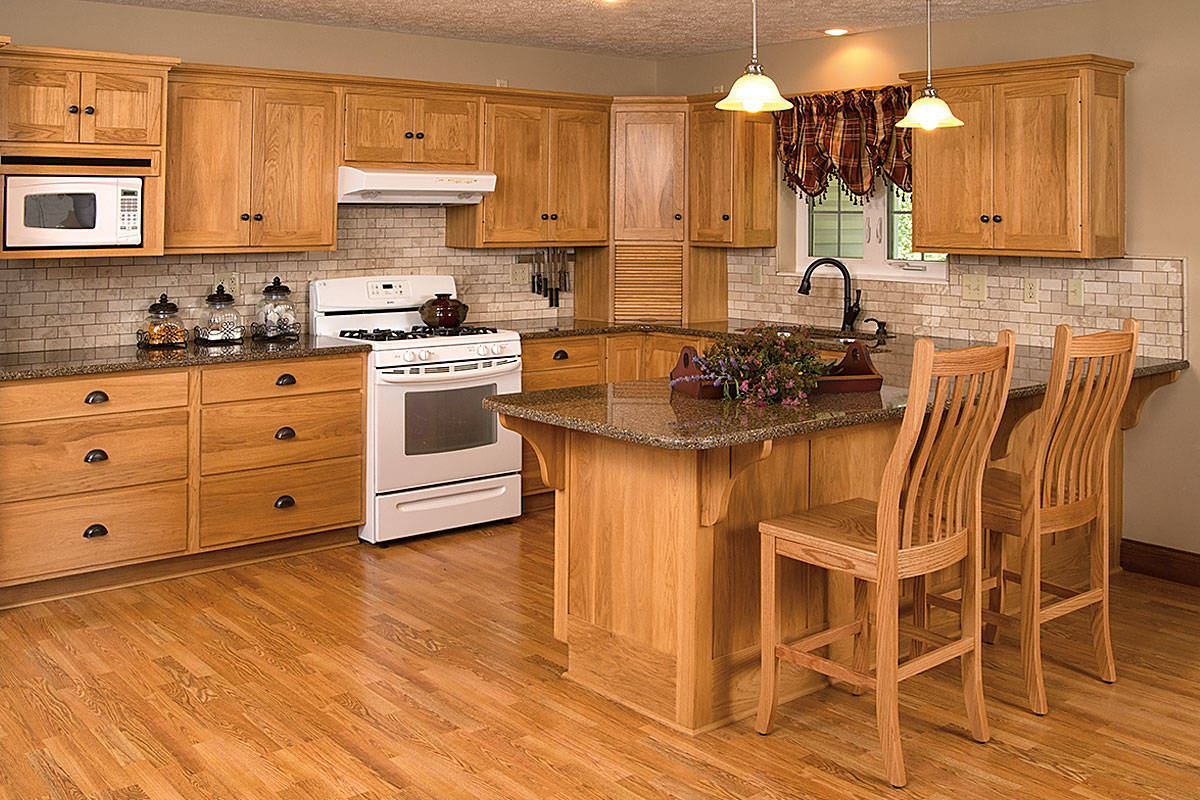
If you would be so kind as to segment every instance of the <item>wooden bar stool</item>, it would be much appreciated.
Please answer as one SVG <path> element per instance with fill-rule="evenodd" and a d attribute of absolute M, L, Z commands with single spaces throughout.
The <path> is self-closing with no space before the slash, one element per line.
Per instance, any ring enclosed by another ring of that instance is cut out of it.
<path fill-rule="evenodd" d="M 1006 581 L 1021 584 L 1020 626 L 1022 661 L 1030 709 L 1039 716 L 1047 713 L 1041 654 L 1041 624 L 1086 607 L 1091 610 L 1091 629 L 1100 678 L 1109 683 L 1116 681 L 1109 626 L 1109 460 L 1112 441 L 1132 379 L 1140 324 L 1133 318 L 1125 320 L 1122 330 L 1075 337 L 1069 325 L 1058 325 L 1046 395 L 1037 415 L 1030 448 L 1024 452 L 1021 474 L 990 467 L 985 473 L 983 489 L 983 521 L 989 544 L 989 575 L 983 584 L 990 597 L 984 640 L 994 643 L 998 624 L 1018 621 L 1003 612 Z M 1088 589 L 1080 592 L 1041 579 L 1041 545 L 1043 536 L 1084 528 L 1090 536 Z M 1004 536 L 1020 537 L 1022 555 L 1020 573 L 1005 570 Z M 1041 592 L 1058 597 L 1045 607 L 1041 605 Z"/>
<path fill-rule="evenodd" d="M 756 730 L 768 733 L 778 701 L 778 668 L 780 658 L 858 687 L 876 690 L 877 720 L 887 778 L 897 788 L 906 782 L 899 731 L 898 682 L 960 656 L 971 736 L 984 743 L 989 737 L 983 694 L 980 654 L 980 490 L 989 448 L 997 430 L 1007 396 L 1013 361 L 1013 333 L 1001 331 L 997 344 L 936 353 L 928 338 L 916 343 L 907 405 L 898 437 L 885 468 L 878 502 L 857 498 L 760 523 L 762 570 L 761 577 L 762 669 Z M 854 620 L 789 643 L 781 642 L 777 560 L 781 556 L 854 576 Z M 955 639 L 899 621 L 900 580 L 934 572 L 963 562 L 961 632 Z M 851 667 L 814 654 L 817 649 L 850 636 L 855 637 Z M 933 649 L 899 663 L 899 634 L 932 645 Z M 869 615 L 875 630 L 875 670 L 869 673 Z M 875 584 L 874 615 L 868 613 L 868 584 Z"/>

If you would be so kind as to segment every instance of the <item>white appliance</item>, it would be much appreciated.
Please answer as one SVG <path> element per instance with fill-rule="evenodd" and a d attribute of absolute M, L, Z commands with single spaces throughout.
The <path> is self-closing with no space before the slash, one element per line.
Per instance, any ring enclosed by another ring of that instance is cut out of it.
<path fill-rule="evenodd" d="M 495 173 L 476 171 L 428 171 L 340 166 L 338 170 L 338 203 L 441 205 L 479 204 L 484 194 L 495 191 L 496 177 Z"/>
<path fill-rule="evenodd" d="M 142 245 L 143 181 L 142 177 L 92 177 L 36 175 L 6 175 L 4 181 L 4 249 L 20 249 L 137 247 Z"/>
<path fill-rule="evenodd" d="M 455 294 L 454 278 L 438 276 L 344 277 L 310 282 L 310 330 L 316 335 L 370 343 L 367 401 L 367 515 L 359 538 L 374 543 L 521 515 L 521 437 L 499 425 L 496 413 L 481 408 L 484 397 L 521 390 L 521 349 L 517 332 L 469 326 L 435 330 L 423 326 L 417 308 L 437 293 Z"/>

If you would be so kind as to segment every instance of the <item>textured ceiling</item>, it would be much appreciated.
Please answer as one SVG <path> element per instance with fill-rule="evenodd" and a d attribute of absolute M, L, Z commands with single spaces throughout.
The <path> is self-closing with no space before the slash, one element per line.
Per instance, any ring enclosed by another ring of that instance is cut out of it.
<path fill-rule="evenodd" d="M 750 0 L 475 0 L 229 0 L 108 0 L 124 4 L 277 19 L 644 58 L 663 58 L 726 50 L 748 45 L 750 34 Z M 842 27 L 858 32 L 924 22 L 924 4 L 918 0 L 760 0 L 760 43 L 776 43 L 820 36 L 825 28 Z M 934 21 L 985 15 L 1088 0 L 935 0 Z"/>

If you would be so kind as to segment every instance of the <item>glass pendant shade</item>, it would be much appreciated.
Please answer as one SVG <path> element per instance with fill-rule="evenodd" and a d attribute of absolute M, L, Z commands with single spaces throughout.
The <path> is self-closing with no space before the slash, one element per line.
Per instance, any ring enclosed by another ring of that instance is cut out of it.
<path fill-rule="evenodd" d="M 717 109 L 731 111 L 743 111 L 751 113 L 792 109 L 792 103 L 780 95 L 776 85 L 769 77 L 762 73 L 761 66 L 753 60 L 747 67 L 745 73 L 736 80 L 727 96 L 716 104 Z"/>
<path fill-rule="evenodd" d="M 937 96 L 936 91 L 931 87 L 926 87 L 921 96 L 911 104 L 907 114 L 902 120 L 896 123 L 896 127 L 907 128 L 920 128 L 929 131 L 939 128 L 964 126 L 963 122 L 954 116 L 946 102 Z"/>

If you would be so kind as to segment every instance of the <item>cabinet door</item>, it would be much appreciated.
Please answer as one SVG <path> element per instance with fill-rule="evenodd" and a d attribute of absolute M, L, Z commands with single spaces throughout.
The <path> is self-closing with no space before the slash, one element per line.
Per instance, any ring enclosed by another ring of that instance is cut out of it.
<path fill-rule="evenodd" d="M 683 241 L 685 234 L 683 218 L 686 196 L 685 155 L 686 112 L 680 111 L 618 111 L 613 114 L 614 171 L 613 180 L 614 238 L 618 240 L 650 240 Z"/>
<path fill-rule="evenodd" d="M 642 377 L 641 371 L 643 335 L 618 335 L 607 337 L 605 343 L 606 381 L 610 383 L 637 380 Z"/>
<path fill-rule="evenodd" d="M 1076 251 L 1081 249 L 1081 229 L 1080 78 L 1063 78 L 994 85 L 994 214 L 1001 216 L 993 228 L 994 245 L 1001 250 Z"/>
<path fill-rule="evenodd" d="M 775 127 L 773 114 L 746 114 L 738 112 L 735 116 L 735 137 L 734 226 L 733 244 L 740 247 L 773 247 L 776 243 L 778 188 L 776 176 Z"/>
<path fill-rule="evenodd" d="M 685 346 L 691 346 L 700 350 L 701 340 L 696 338 L 664 334 L 647 334 L 646 339 L 642 374 L 642 378 L 662 378 L 667 377 L 678 362 L 681 350 Z"/>
<path fill-rule="evenodd" d="M 560 243 L 604 242 L 608 234 L 609 179 L 609 119 L 606 110 L 550 109 L 550 238 Z"/>
<path fill-rule="evenodd" d="M 314 90 L 259 88 L 254 90 L 253 161 L 251 198 L 253 213 L 250 245 L 268 247 L 320 247 L 334 244 L 336 223 L 335 156 L 335 92 Z"/>
<path fill-rule="evenodd" d="M 345 132 L 344 157 L 346 161 L 381 162 L 396 163 L 412 161 L 415 138 L 413 115 L 413 100 L 409 97 L 356 93 L 350 92 L 345 97 Z"/>
<path fill-rule="evenodd" d="M 478 164 L 480 102 L 474 98 L 429 96 L 413 100 L 415 140 L 413 161 L 424 164 L 455 166 L 473 166 Z"/>
<path fill-rule="evenodd" d="M 9 67 L 0 69 L 0 139 L 9 141 L 74 143 L 79 141 L 80 93 L 80 73 L 73 71 Z"/>
<path fill-rule="evenodd" d="M 244 247 L 250 242 L 251 182 L 251 157 L 253 89 L 236 85 L 171 82 L 168 91 L 168 116 L 165 176 L 165 246 L 169 248 L 193 248 Z"/>
<path fill-rule="evenodd" d="M 549 211 L 548 140 L 548 110 L 543 107 L 489 104 L 486 110 L 486 139 L 487 167 L 497 175 L 496 190 L 484 200 L 484 241 L 501 243 L 538 242 L 547 240 Z"/>
<path fill-rule="evenodd" d="M 992 190 L 992 87 L 988 86 L 946 87 L 939 92 L 965 125 L 961 127 L 939 129 L 931 133 L 919 129 L 913 130 L 913 249 L 937 252 L 960 249 L 984 249 L 992 247 L 993 226 L 989 217 L 993 213 Z"/>
<path fill-rule="evenodd" d="M 692 109 L 689 138 L 689 174 L 691 239 L 697 242 L 732 243 L 733 237 L 733 127 L 736 119 L 732 113 L 712 108 Z"/>
<path fill-rule="evenodd" d="M 89 143 L 144 145 L 159 145 L 161 140 L 164 79 L 160 76 L 114 73 L 83 72 L 81 76 L 80 101 L 79 141 Z"/>

